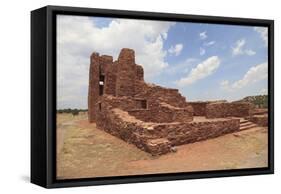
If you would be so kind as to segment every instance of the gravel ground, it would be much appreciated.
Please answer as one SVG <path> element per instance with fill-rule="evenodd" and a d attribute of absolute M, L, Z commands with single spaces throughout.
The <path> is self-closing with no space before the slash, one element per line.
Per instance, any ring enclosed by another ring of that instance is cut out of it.
<path fill-rule="evenodd" d="M 111 176 L 164 173 L 175 172 L 206 171 L 211 170 L 234 169 L 260 167 L 266 167 L 268 155 L 267 150 L 267 128 L 262 127 L 258 127 L 243 131 L 222 136 L 216 138 L 190 144 L 178 146 L 176 152 L 156 157 L 153 157 L 149 154 L 140 150 L 133 145 L 127 143 L 97 128 L 95 124 L 88 123 L 87 118 L 87 114 L 81 114 L 77 116 L 73 116 L 69 114 L 58 114 L 57 118 L 57 179 L 81 178 Z"/>

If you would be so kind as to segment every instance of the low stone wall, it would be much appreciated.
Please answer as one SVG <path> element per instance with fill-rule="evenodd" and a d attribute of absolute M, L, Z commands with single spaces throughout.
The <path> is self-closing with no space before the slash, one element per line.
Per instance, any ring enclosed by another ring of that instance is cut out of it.
<path fill-rule="evenodd" d="M 114 108 L 105 102 L 102 104 L 101 111 L 97 116 L 97 127 L 113 135 L 118 137 L 127 142 L 136 145 L 136 147 L 154 155 L 160 155 L 171 151 L 172 146 L 190 143 L 210 138 L 216 137 L 221 135 L 239 130 L 239 119 L 219 119 L 212 121 L 196 122 L 182 123 L 184 122 L 164 123 L 150 123 L 141 121 L 130 115 L 127 112 L 117 108 Z"/>
<path fill-rule="evenodd" d="M 251 116 L 247 118 L 248 120 L 260 126 L 267 127 L 268 125 L 268 115 L 253 115 L 255 116 Z"/>
<path fill-rule="evenodd" d="M 129 143 L 133 144 L 140 149 L 152 154 L 153 155 L 160 155 L 165 153 L 170 152 L 171 144 L 167 139 L 163 138 L 159 139 L 157 135 L 152 131 L 153 127 L 149 124 L 136 119 L 128 114 L 128 113 L 118 108 L 114 108 L 107 104 L 105 102 L 102 108 L 102 112 L 98 116 L 96 124 L 97 124 L 97 127 Z"/>
<path fill-rule="evenodd" d="M 155 104 L 155 106 L 151 109 L 141 109 L 129 110 L 128 113 L 141 120 L 147 122 L 163 123 L 178 122 L 189 122 L 193 120 L 193 110 L 191 106 L 188 106 L 184 108 L 180 108 L 172 106 L 163 102 L 161 103 Z"/>
<path fill-rule="evenodd" d="M 239 126 L 240 122 L 239 119 L 224 119 L 226 120 L 211 121 L 197 122 L 183 123 L 167 124 L 159 125 L 155 127 L 154 126 L 154 130 L 158 132 L 161 136 L 165 137 L 171 142 L 172 146 L 185 144 L 203 140 L 210 138 L 218 137 L 218 136 L 229 133 L 234 132 L 239 130 Z"/>
<path fill-rule="evenodd" d="M 253 105 L 249 103 L 239 102 L 234 102 L 232 103 L 210 103 L 206 105 L 206 117 L 209 118 L 216 118 L 235 117 L 245 117 L 250 116 L 253 108 Z"/>
<path fill-rule="evenodd" d="M 196 116 L 206 116 L 206 107 L 209 102 L 188 102 L 188 104 L 192 106 L 194 111 L 193 115 Z"/>

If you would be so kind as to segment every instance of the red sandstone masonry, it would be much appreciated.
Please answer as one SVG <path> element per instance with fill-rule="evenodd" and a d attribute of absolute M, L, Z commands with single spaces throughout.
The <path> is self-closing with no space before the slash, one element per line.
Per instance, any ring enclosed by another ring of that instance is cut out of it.
<path fill-rule="evenodd" d="M 224 120 L 219 120 L 199 122 L 182 123 L 170 124 L 165 124 L 156 126 L 155 129 L 157 131 L 163 136 L 164 136 L 170 141 L 173 146 L 176 145 L 180 145 L 190 143 L 220 136 L 221 135 L 237 131 L 239 130 L 239 123 L 240 123 L 239 119 L 226 119 Z"/>
<path fill-rule="evenodd" d="M 267 127 L 268 125 L 268 115 L 255 115 L 247 117 L 247 121 L 248 120 L 258 125 L 263 127 Z"/>
<path fill-rule="evenodd" d="M 188 104 L 192 106 L 194 111 L 194 116 L 206 116 L 206 107 L 208 103 L 209 102 L 189 102 Z"/>
<path fill-rule="evenodd" d="M 162 102 L 158 102 L 158 104 L 154 103 L 154 105 L 152 109 L 141 109 L 129 110 L 128 112 L 129 114 L 134 116 L 137 118 L 146 122 L 166 123 L 173 122 L 189 122 L 193 120 L 193 116 L 192 112 L 193 110 L 191 106 L 187 106 L 183 108 L 175 107 L 166 103 Z"/>
<path fill-rule="evenodd" d="M 122 49 L 119 56 L 118 60 L 117 71 L 116 90 L 116 95 L 119 96 L 134 96 L 135 92 L 135 84 L 134 84 L 136 76 L 136 66 L 135 62 L 134 51 L 130 49 Z"/>
<path fill-rule="evenodd" d="M 117 61 L 113 61 L 111 56 L 104 55 L 100 56 L 97 53 L 93 54 L 94 58 L 92 58 L 90 68 L 90 78 L 88 102 L 89 114 L 89 121 L 93 122 L 100 104 L 104 100 L 103 96 L 111 95 L 115 97 L 110 100 L 114 108 L 115 107 L 120 107 L 126 111 L 130 110 L 132 114 L 145 121 L 163 122 L 168 120 L 170 122 L 183 120 L 187 121 L 191 121 L 193 116 L 193 110 L 187 104 L 185 98 L 179 93 L 177 89 L 165 88 L 155 85 L 145 83 L 143 77 L 143 70 L 141 66 L 135 64 L 134 51 L 130 49 L 122 49 Z M 160 105 L 161 102 L 165 103 L 169 106 L 179 107 L 183 109 L 174 111 L 171 109 Z M 101 78 L 103 78 L 103 89 L 100 88 L 99 83 Z"/>
<path fill-rule="evenodd" d="M 97 123 L 98 127 L 113 135 L 118 137 L 129 143 L 136 145 L 137 147 L 154 155 L 160 155 L 171 151 L 171 146 L 180 145 L 194 142 L 216 137 L 225 134 L 237 131 L 239 130 L 239 119 L 225 119 L 206 122 L 192 122 L 184 123 L 180 122 L 170 123 L 164 123 L 160 124 L 143 122 L 127 114 L 127 112 L 120 109 L 111 107 L 110 105 L 105 103 L 101 109 L 101 114 L 99 114 Z"/>
<path fill-rule="evenodd" d="M 219 118 L 230 117 L 234 116 L 235 117 L 245 117 L 250 116 L 253 109 L 253 105 L 249 103 L 239 102 L 234 102 L 230 103 L 224 102 L 223 103 L 219 102 L 217 103 L 210 103 L 206 105 L 206 117 L 209 118 Z"/>
<path fill-rule="evenodd" d="M 97 52 L 92 54 L 89 75 L 88 106 L 88 114 L 89 122 L 96 122 L 97 127 L 127 142 L 135 145 L 139 148 L 154 155 L 160 155 L 170 152 L 172 146 L 195 142 L 233 132 L 239 130 L 239 119 L 218 119 L 193 122 L 193 116 L 205 116 L 211 118 L 234 116 L 246 116 L 250 115 L 250 106 L 242 104 L 226 103 L 195 102 L 190 103 L 186 102 L 186 98 L 181 95 L 177 89 L 166 88 L 152 84 L 149 84 L 144 81 L 144 73 L 143 68 L 139 65 L 135 64 L 135 54 L 133 50 L 129 49 L 122 49 L 118 58 L 115 62 L 111 56 L 104 55 L 100 56 Z"/>
<path fill-rule="evenodd" d="M 89 122 L 91 122 L 95 121 L 95 104 L 97 103 L 99 90 L 98 79 L 100 69 L 99 68 L 99 55 L 98 53 L 94 53 L 91 55 L 90 62 L 89 80 L 88 99 L 88 118 Z"/>

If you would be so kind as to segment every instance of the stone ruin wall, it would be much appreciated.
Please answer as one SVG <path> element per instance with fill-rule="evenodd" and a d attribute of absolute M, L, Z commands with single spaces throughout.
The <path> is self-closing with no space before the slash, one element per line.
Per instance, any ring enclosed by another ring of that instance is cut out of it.
<path fill-rule="evenodd" d="M 162 102 L 162 103 L 155 104 L 153 108 L 151 109 L 140 109 L 128 110 L 129 114 L 134 116 L 138 119 L 142 120 L 146 122 L 153 122 L 160 123 L 165 122 L 163 123 L 176 122 L 189 122 L 193 120 L 193 115 L 192 111 L 193 111 L 192 107 L 188 107 L 182 108 L 175 107 Z"/>
<path fill-rule="evenodd" d="M 234 119 L 216 120 L 209 122 L 192 122 L 158 123 L 147 123 L 130 116 L 127 112 L 113 107 L 105 100 L 97 117 L 97 124 L 100 128 L 109 133 L 120 138 L 125 141 L 133 144 L 140 149 L 141 149 L 154 155 L 159 155 L 167 153 L 171 151 L 171 147 L 188 143 L 190 143 L 216 137 L 225 134 L 237 131 L 239 128 L 239 119 Z"/>
<path fill-rule="evenodd" d="M 149 103 L 148 107 L 149 107 L 153 108 L 154 104 L 154 103 L 158 103 L 160 101 L 165 102 L 173 106 L 178 107 L 184 107 L 188 106 L 187 101 L 186 103 L 186 98 L 181 95 L 178 90 L 179 89 L 166 88 L 152 84 L 148 84 L 142 81 L 137 81 L 136 84 L 136 93 L 135 97 L 140 98 L 147 98 Z"/>
<path fill-rule="evenodd" d="M 98 91 L 99 93 L 99 83 L 98 85 L 99 79 L 99 75 L 100 69 L 99 60 L 100 58 L 98 53 L 93 53 L 90 58 L 90 64 L 89 79 L 88 98 L 88 118 L 89 122 L 94 122 L 95 120 L 95 112 L 96 108 L 95 107 L 97 103 L 99 96 Z"/>
<path fill-rule="evenodd" d="M 206 107 L 208 103 L 209 102 L 189 102 L 188 104 L 193 107 L 194 113 L 193 111 L 194 116 L 206 116 Z"/>
<path fill-rule="evenodd" d="M 97 126 L 109 133 L 137 146 L 137 147 L 154 155 L 158 155 L 170 152 L 172 146 L 203 140 L 239 130 L 239 119 L 235 119 L 215 120 L 211 122 L 193 122 L 193 115 L 198 116 L 205 116 L 209 118 L 226 117 L 231 114 L 223 109 L 228 108 L 232 108 L 228 111 L 234 111 L 235 115 L 244 115 L 246 111 L 242 105 L 231 105 L 231 103 L 216 103 L 220 105 L 203 102 L 199 103 L 188 103 L 185 98 L 181 95 L 177 89 L 166 88 L 144 82 L 144 73 L 143 68 L 139 65 L 135 64 L 134 51 L 130 49 L 122 49 L 117 61 L 113 61 L 112 57 L 95 53 L 91 54 L 91 60 L 89 76 L 88 114 L 90 122 L 96 122 Z M 104 85 L 99 85 L 101 81 Z"/>
<path fill-rule="evenodd" d="M 206 101 L 200 102 L 202 101 L 194 102 L 188 102 L 189 105 L 193 107 L 194 113 L 193 111 L 194 116 L 204 116 L 208 118 L 215 118 L 236 117 L 246 117 L 251 115 L 254 108 L 252 104 L 243 102 L 228 102 L 223 100 L 221 101 Z"/>
<path fill-rule="evenodd" d="M 224 102 L 222 103 L 211 103 L 207 104 L 206 109 L 206 117 L 209 118 L 216 118 L 235 117 L 245 117 L 250 116 L 253 109 L 254 108 L 252 104 L 248 103 L 240 102 L 234 102 L 230 103 Z"/>
<path fill-rule="evenodd" d="M 239 123 L 240 123 L 239 119 L 226 119 L 224 120 L 218 120 L 198 122 L 193 121 L 193 122 L 186 123 L 182 123 L 160 124 L 154 128 L 161 136 L 159 137 L 166 137 L 171 143 L 171 145 L 180 145 L 184 144 L 191 143 L 207 139 L 217 137 L 221 135 L 237 131 L 239 130 Z"/>
<path fill-rule="evenodd" d="M 116 96 L 134 96 L 135 94 L 135 79 L 137 74 L 135 60 L 135 55 L 133 50 L 126 50 L 122 49 L 118 58 L 117 72 L 116 87 Z"/>
<path fill-rule="evenodd" d="M 267 127 L 268 125 L 268 115 L 253 115 L 255 116 L 250 116 L 245 119 L 247 119 L 252 122 L 258 125 L 263 127 Z"/>
<path fill-rule="evenodd" d="M 268 116 L 268 111 L 267 107 L 266 109 L 262 108 L 264 109 L 254 109 L 254 111 L 252 111 L 252 115 L 251 115 L 245 118 L 248 120 L 260 126 L 267 127 L 269 123 Z"/>
<path fill-rule="evenodd" d="M 142 120 L 153 122 L 161 122 L 165 121 L 165 117 L 170 123 L 173 119 L 180 121 L 186 118 L 189 122 L 193 118 L 193 114 L 187 111 L 192 111 L 191 107 L 186 107 L 187 105 L 184 97 L 175 89 L 166 88 L 150 84 L 144 83 L 144 73 L 143 68 L 139 65 L 135 64 L 135 58 L 134 51 L 130 49 L 122 49 L 118 58 L 118 60 L 113 62 L 113 58 L 111 56 L 103 55 L 101 56 L 97 53 L 93 53 L 91 57 L 90 71 L 88 104 L 89 108 L 89 121 L 91 122 L 95 121 L 96 114 L 99 107 L 103 100 L 102 96 L 103 95 L 110 95 L 117 98 L 113 98 L 112 102 L 114 107 L 118 107 L 118 98 L 122 99 L 124 103 L 119 102 L 121 109 L 125 103 L 129 103 L 124 110 L 128 111 Z M 172 106 L 169 108 L 161 106 L 160 102 L 164 102 Z M 183 107 L 181 110 L 179 109 L 175 112 L 170 108 L 174 106 L 177 107 Z M 103 89 L 101 89 L 99 85 L 99 81 L 103 81 Z M 99 92 L 103 90 L 102 95 Z M 141 105 L 145 103 L 144 107 Z"/>

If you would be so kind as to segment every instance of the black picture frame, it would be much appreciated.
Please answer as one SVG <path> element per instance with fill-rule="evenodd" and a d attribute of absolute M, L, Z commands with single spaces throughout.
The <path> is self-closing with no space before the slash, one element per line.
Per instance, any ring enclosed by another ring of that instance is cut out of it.
<path fill-rule="evenodd" d="M 51 6 L 47 6 L 31 12 L 31 182 L 38 185 L 48 188 L 80 186 L 128 183 L 142 182 L 161 181 L 205 178 L 249 175 L 270 174 L 274 174 L 274 21 L 270 20 L 206 16 L 165 13 L 159 13 L 132 11 L 72 7 Z M 268 168 L 257 168 L 233 170 L 225 170 L 198 172 L 175 173 L 161 174 L 124 176 L 62 180 L 56 180 L 56 83 L 56 14 L 111 17 L 140 19 L 191 22 L 256 26 L 268 27 L 268 62 L 269 66 L 268 77 L 269 122 L 268 141 Z"/>

